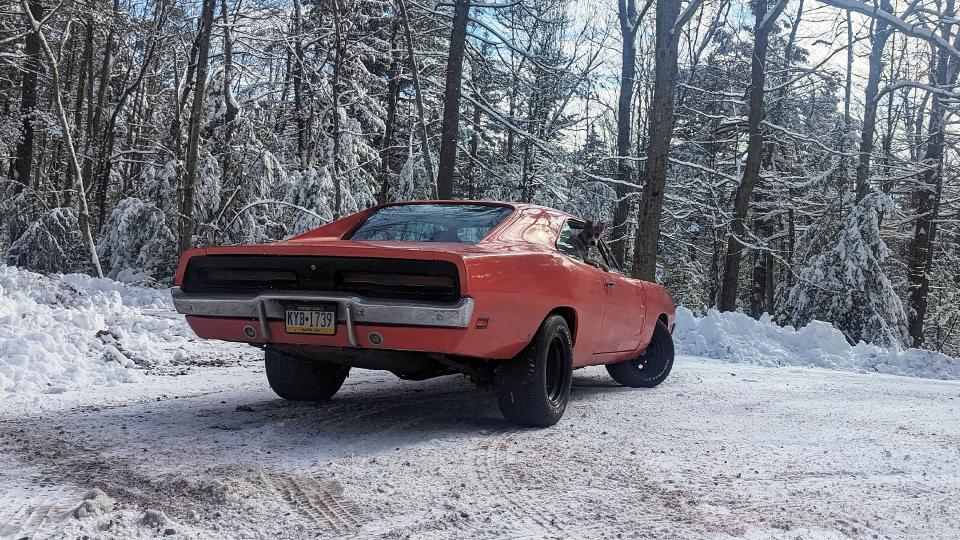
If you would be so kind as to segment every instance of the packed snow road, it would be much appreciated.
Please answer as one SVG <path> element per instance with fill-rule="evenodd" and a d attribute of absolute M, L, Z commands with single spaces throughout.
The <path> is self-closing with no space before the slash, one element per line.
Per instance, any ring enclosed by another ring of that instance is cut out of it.
<path fill-rule="evenodd" d="M 704 538 L 960 538 L 960 382 L 791 367 L 773 368 L 681 357 L 671 377 L 657 389 L 635 390 L 617 387 L 600 367 L 577 371 L 567 416 L 554 429 L 518 430 L 501 419 L 493 395 L 455 376 L 410 383 L 389 375 L 355 370 L 339 394 L 325 405 L 282 402 L 270 392 L 255 353 L 224 347 L 222 366 L 183 366 L 179 372 L 147 376 L 137 382 L 79 392 L 9 397 L 0 402 L 0 537 L 112 537 L 293 538 L 334 537 L 373 538 L 588 538 L 599 537 Z"/>

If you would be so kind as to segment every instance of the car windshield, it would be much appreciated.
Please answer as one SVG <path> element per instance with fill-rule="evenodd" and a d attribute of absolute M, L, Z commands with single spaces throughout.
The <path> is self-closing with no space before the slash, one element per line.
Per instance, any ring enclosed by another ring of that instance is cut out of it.
<path fill-rule="evenodd" d="M 405 204 L 384 207 L 369 216 L 353 233 L 348 239 L 355 240 L 390 240 L 394 241 L 476 243 L 482 239 L 512 212 L 512 208 L 495 205 L 443 204 Z"/>

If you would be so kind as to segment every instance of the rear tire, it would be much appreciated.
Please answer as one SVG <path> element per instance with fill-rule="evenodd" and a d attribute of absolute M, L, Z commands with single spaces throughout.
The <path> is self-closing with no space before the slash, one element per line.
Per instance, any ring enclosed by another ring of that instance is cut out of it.
<path fill-rule="evenodd" d="M 672 336 L 664 323 L 658 319 L 650 342 L 644 354 L 634 359 L 606 365 L 607 371 L 614 380 L 624 386 L 636 388 L 651 388 L 657 386 L 666 379 L 672 368 L 675 353 Z"/>
<path fill-rule="evenodd" d="M 323 401 L 332 397 L 341 387 L 349 372 L 349 367 L 322 361 L 306 359 L 268 348 L 265 353 L 265 363 L 267 379 L 272 390 L 280 397 L 287 400 L 309 402 Z"/>
<path fill-rule="evenodd" d="M 571 334 L 566 321 L 558 314 L 547 318 L 528 347 L 517 357 L 498 366 L 494 373 L 494 388 L 500 410 L 506 419 L 517 424 L 534 427 L 547 427 L 556 424 L 563 415 L 569 400 L 573 366 Z"/>

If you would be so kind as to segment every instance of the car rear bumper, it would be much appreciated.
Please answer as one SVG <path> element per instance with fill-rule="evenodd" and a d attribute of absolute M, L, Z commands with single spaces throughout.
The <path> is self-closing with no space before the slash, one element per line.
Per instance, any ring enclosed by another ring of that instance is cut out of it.
<path fill-rule="evenodd" d="M 346 345 L 353 347 L 361 346 L 357 337 L 357 325 L 375 325 L 430 328 L 463 329 L 469 327 L 472 320 L 475 302 L 472 298 L 463 298 L 456 302 L 446 303 L 403 300 L 373 299 L 350 294 L 304 291 L 275 291 L 250 294 L 208 293 L 186 293 L 179 287 L 173 287 L 172 292 L 174 306 L 179 313 L 187 315 L 192 327 L 198 331 L 199 318 L 212 318 L 220 320 L 227 326 L 233 326 L 223 319 L 236 323 L 253 320 L 257 323 L 252 337 L 244 324 L 244 333 L 238 336 L 229 331 L 230 336 L 201 336 L 238 341 L 269 342 L 296 342 L 282 329 L 286 302 L 313 302 L 338 304 L 341 324 L 345 326 L 347 341 Z M 201 327 L 210 327 L 201 323 Z"/>

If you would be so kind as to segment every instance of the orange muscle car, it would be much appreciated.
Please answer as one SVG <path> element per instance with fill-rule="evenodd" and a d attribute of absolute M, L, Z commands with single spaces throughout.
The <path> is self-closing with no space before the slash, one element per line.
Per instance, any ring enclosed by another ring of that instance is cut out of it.
<path fill-rule="evenodd" d="M 523 425 L 548 426 L 558 422 L 567 406 L 573 369 L 603 363 L 615 381 L 630 387 L 652 387 L 666 379 L 675 358 L 672 337 L 675 309 L 671 295 L 660 285 L 627 277 L 601 240 L 594 256 L 585 256 L 577 238 L 584 221 L 560 211 L 536 205 L 470 201 L 421 201 L 379 205 L 284 241 L 263 245 L 211 247 L 188 250 L 181 258 L 172 294 L 176 308 L 200 337 L 249 343 L 265 350 L 266 374 L 271 387 L 281 398 L 303 401 L 327 400 L 339 390 L 351 367 L 388 370 L 404 379 L 419 380 L 451 373 L 464 373 L 480 384 L 492 383 L 501 411 L 507 419 Z"/>

